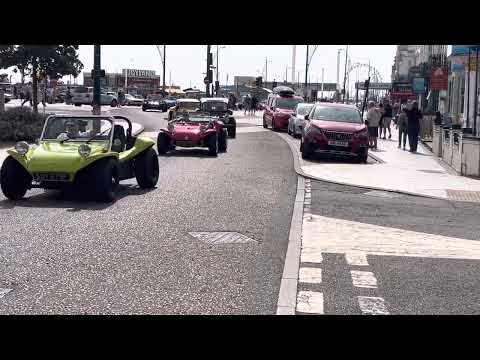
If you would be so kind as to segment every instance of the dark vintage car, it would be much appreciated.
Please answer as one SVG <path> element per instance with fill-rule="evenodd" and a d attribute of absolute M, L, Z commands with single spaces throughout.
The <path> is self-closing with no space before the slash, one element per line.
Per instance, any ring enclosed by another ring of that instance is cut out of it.
<path fill-rule="evenodd" d="M 224 126 L 227 130 L 229 137 L 234 138 L 236 137 L 236 121 L 231 110 L 228 109 L 228 99 L 224 98 L 201 98 L 200 102 L 201 102 L 200 110 L 205 113 L 207 113 L 211 116 L 215 116 L 219 118 L 219 120 L 223 122 Z"/>
<path fill-rule="evenodd" d="M 173 107 L 176 103 L 175 100 L 162 99 L 155 97 L 149 97 L 143 102 L 142 107 L 142 111 L 146 111 L 150 109 L 152 109 L 159 110 L 163 112 L 167 112 L 169 108 Z"/>

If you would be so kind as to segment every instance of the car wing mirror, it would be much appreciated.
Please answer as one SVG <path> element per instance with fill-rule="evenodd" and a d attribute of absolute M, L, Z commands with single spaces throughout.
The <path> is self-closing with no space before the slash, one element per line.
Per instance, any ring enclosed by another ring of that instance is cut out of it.
<path fill-rule="evenodd" d="M 311 120 L 309 118 L 309 114 L 307 114 L 304 116 L 304 120 L 309 121 L 307 120 Z"/>

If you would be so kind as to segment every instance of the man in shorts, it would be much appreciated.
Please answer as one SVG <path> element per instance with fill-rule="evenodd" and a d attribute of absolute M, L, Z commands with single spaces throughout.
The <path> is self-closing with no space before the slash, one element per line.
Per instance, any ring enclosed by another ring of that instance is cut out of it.
<path fill-rule="evenodd" d="M 381 116 L 382 116 L 379 109 L 375 107 L 375 103 L 371 100 L 368 105 L 367 118 L 368 136 L 369 134 L 369 144 L 370 148 L 377 149 L 378 128 L 380 123 Z"/>
<path fill-rule="evenodd" d="M 383 108 L 383 112 L 382 125 L 380 133 L 380 138 L 382 135 L 382 131 L 383 133 L 383 139 L 386 139 L 386 134 L 388 128 L 389 135 L 389 139 L 391 139 L 392 135 L 391 134 L 391 127 L 390 129 L 392 118 L 392 112 L 393 114 L 392 108 L 388 100 L 386 100 L 384 105 Z"/>

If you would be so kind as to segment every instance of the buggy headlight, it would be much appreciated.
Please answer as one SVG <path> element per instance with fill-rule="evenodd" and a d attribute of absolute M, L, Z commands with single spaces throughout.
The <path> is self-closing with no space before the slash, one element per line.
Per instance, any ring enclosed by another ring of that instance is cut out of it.
<path fill-rule="evenodd" d="M 83 157 L 88 157 L 90 155 L 91 151 L 91 150 L 90 146 L 86 144 L 83 144 L 79 146 L 78 150 L 79 154 Z"/>
<path fill-rule="evenodd" d="M 15 149 L 19 154 L 23 156 L 24 155 L 28 152 L 29 148 L 28 142 L 22 141 L 20 142 L 19 142 L 15 145 Z"/>

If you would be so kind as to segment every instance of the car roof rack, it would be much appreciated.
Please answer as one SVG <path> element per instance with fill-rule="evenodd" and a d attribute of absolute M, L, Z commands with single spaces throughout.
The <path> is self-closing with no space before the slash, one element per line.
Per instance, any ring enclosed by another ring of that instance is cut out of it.
<path fill-rule="evenodd" d="M 295 91 L 291 88 L 287 86 L 278 86 L 273 89 L 273 94 L 284 95 L 294 95 L 295 93 Z"/>

